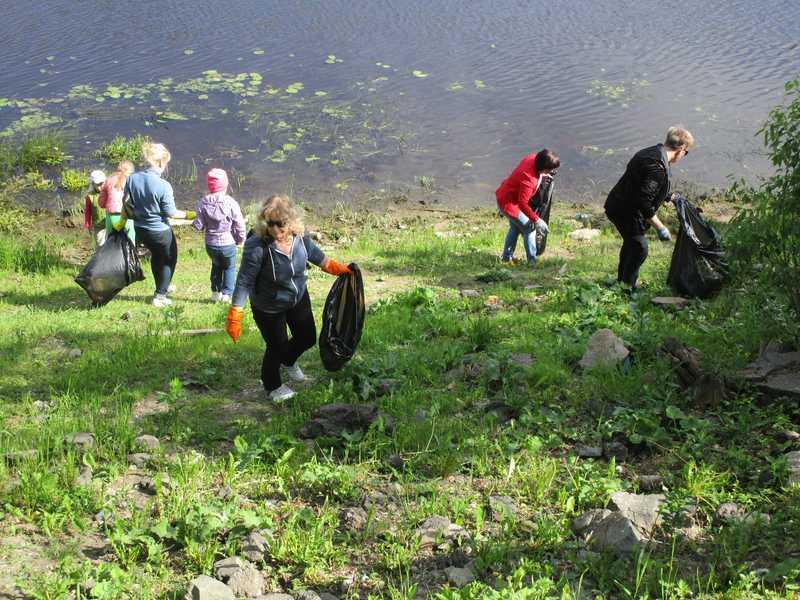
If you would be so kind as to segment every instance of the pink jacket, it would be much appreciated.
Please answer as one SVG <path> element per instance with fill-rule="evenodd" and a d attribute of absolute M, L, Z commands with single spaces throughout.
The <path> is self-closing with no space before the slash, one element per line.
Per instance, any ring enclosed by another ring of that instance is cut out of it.
<path fill-rule="evenodd" d="M 118 176 L 114 175 L 107 178 L 101 189 L 98 201 L 98 205 L 109 213 L 120 213 L 122 209 L 124 189 L 117 189 L 114 185 Z"/>

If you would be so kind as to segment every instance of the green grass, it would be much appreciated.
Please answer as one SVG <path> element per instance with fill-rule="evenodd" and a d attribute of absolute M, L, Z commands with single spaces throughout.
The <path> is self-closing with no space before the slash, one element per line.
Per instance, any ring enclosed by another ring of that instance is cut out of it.
<path fill-rule="evenodd" d="M 82 191 L 87 188 L 88 182 L 88 171 L 85 169 L 80 169 L 66 168 L 61 173 L 61 178 L 60 185 L 65 190 L 73 193 Z"/>
<path fill-rule="evenodd" d="M 70 158 L 65 152 L 66 142 L 62 135 L 55 133 L 42 133 L 28 138 L 23 141 L 17 152 L 17 165 L 22 171 L 27 172 L 35 171 L 44 167 L 57 167 Z"/>
<path fill-rule="evenodd" d="M 142 159 L 142 148 L 144 144 L 150 141 L 150 137 L 138 134 L 130 137 L 127 137 L 119 135 L 115 136 L 112 140 L 100 147 L 97 153 L 97 157 L 105 159 L 109 164 L 116 166 L 120 161 L 127 160 L 136 164 L 140 163 Z"/>
<path fill-rule="evenodd" d="M 547 251 L 534 270 L 498 262 L 505 226 L 488 211 L 449 214 L 436 224 L 429 213 L 363 213 L 340 206 L 311 227 L 322 233 L 321 246 L 333 259 L 358 262 L 364 272 L 369 314 L 358 354 L 340 373 L 326 374 L 314 348 L 299 360 L 312 379 L 287 406 L 276 410 L 265 403 L 258 381 L 263 342 L 248 313 L 241 341 L 234 346 L 223 332 L 186 336 L 187 330 L 223 328 L 226 307 L 207 303 L 209 263 L 200 236 L 180 230 L 175 306 L 162 312 L 148 305 L 153 279 L 126 288 L 108 305 L 95 310 L 72 279 L 89 254 L 88 239 L 69 229 L 48 236 L 70 250 L 71 264 L 43 259 L 46 268 L 17 268 L 16 262 L 47 247 L 0 237 L 0 454 L 35 450 L 0 464 L 0 504 L 7 515 L 0 527 L 0 541 L 18 540 L 0 552 L 7 567 L 0 584 L 14 578 L 34 597 L 59 598 L 91 578 L 104 585 L 95 597 L 175 597 L 200 573 L 212 574 L 213 561 L 238 553 L 245 533 L 258 528 L 268 541 L 268 560 L 262 567 L 271 589 L 314 588 L 347 598 L 414 598 L 418 590 L 437 600 L 578 597 L 579 590 L 606 598 L 789 597 L 798 593 L 800 518 L 799 489 L 786 487 L 779 430 L 796 428 L 800 416 L 792 403 L 761 404 L 750 388 L 735 386 L 719 407 L 696 407 L 658 349 L 669 335 L 701 350 L 703 368 L 732 380 L 767 338 L 798 343 L 797 318 L 768 292 L 732 282 L 719 297 L 673 313 L 651 306 L 648 296 L 669 294 L 664 284 L 672 245 L 654 241 L 642 272 L 648 294 L 633 300 L 605 282 L 615 272 L 620 240 L 608 228 L 592 243 L 571 242 L 569 221 L 555 215 Z M 568 525 L 586 509 L 604 507 L 615 490 L 636 491 L 640 472 L 665 476 L 668 511 L 657 545 L 639 556 L 584 555 Z M 370 402 L 397 418 L 393 433 L 379 426 L 336 440 L 305 444 L 296 431 L 317 407 L 334 402 Z M 628 342 L 635 357 L 628 369 L 576 369 L 590 334 L 608 326 Z M 156 434 L 163 443 L 142 471 L 157 480 L 155 496 L 132 495 L 127 458 L 139 433 Z M 434 514 L 463 527 L 470 539 L 453 552 L 423 549 L 414 529 Z M 626 462 L 574 458 L 575 444 L 599 444 L 623 436 L 633 452 Z M 719 525 L 712 516 L 720 503 L 732 500 L 770 514 L 770 523 Z M 473 560 L 477 581 L 459 591 L 428 575 L 431 569 Z M 691 502 L 704 535 L 694 541 L 682 538 L 672 515 Z M 91 533 L 108 539 L 110 556 L 98 563 L 83 559 L 76 551 Z M 309 287 L 317 322 L 332 278 L 311 267 Z M 343 507 L 361 506 L 366 498 L 367 524 L 361 531 L 348 530 L 338 519 Z M 492 494 L 510 496 L 519 510 L 515 517 L 492 518 L 487 501 Z M 506 403 L 519 417 L 505 426 L 483 408 L 490 401 Z M 25 569 L 19 537 L 46 561 L 31 577 Z M 64 441 L 68 433 L 92 431 L 95 444 L 83 452 Z M 84 465 L 93 466 L 93 484 L 82 488 L 73 482 Z M 342 593 L 342 581 L 358 576 L 359 592 Z M 94 517 L 100 510 L 115 516 L 113 523 L 99 527 Z M 516 364 L 518 352 L 534 357 L 529 367 Z M 462 288 L 478 289 L 480 297 L 460 297 Z M 403 459 L 399 468 L 388 461 L 395 453 Z"/>

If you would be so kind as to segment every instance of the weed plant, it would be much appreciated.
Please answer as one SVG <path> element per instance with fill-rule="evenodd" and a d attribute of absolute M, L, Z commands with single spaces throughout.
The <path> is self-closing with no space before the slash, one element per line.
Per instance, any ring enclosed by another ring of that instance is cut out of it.
<path fill-rule="evenodd" d="M 83 191 L 87 187 L 88 177 L 88 172 L 84 169 L 77 169 L 67 168 L 62 171 L 60 183 L 61 187 L 66 191 L 74 193 Z"/>
<path fill-rule="evenodd" d="M 28 138 L 23 141 L 17 152 L 17 166 L 25 173 L 36 171 L 44 167 L 57 167 L 70 158 L 64 151 L 66 144 L 64 137 L 57 133 L 43 133 Z"/>
<path fill-rule="evenodd" d="M 119 135 L 115 136 L 112 140 L 102 146 L 97 152 L 97 156 L 105 160 L 115 167 L 120 161 L 127 160 L 139 165 L 142 159 L 142 146 L 151 140 L 148 136 L 138 134 L 131 137 L 127 137 Z"/>

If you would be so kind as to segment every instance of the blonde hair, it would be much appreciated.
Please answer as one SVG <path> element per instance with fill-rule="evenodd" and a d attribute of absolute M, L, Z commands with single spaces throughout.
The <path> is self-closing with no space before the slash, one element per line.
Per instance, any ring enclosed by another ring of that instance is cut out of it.
<path fill-rule="evenodd" d="M 693 135 L 681 125 L 677 125 L 669 128 L 666 135 L 664 145 L 673 150 L 682 148 L 689 149 L 693 147 L 695 143 Z"/>
<path fill-rule="evenodd" d="M 145 162 L 152 167 L 163 170 L 165 169 L 172 156 L 164 144 L 149 142 L 142 145 L 142 154 Z"/>
<path fill-rule="evenodd" d="M 134 165 L 131 161 L 123 160 L 118 165 L 115 175 L 114 188 L 118 190 L 122 190 L 128 177 L 134 170 Z"/>
<path fill-rule="evenodd" d="M 269 220 L 280 221 L 284 221 L 293 234 L 300 235 L 304 235 L 305 227 L 296 209 L 288 196 L 274 195 L 264 200 L 258 212 L 256 224 L 254 228 L 256 234 L 262 237 L 269 237 L 270 235 L 267 223 Z"/>

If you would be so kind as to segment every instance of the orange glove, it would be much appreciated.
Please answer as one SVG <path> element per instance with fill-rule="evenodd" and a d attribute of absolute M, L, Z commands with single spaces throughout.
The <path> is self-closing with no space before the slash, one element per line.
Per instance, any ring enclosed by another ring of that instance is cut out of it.
<path fill-rule="evenodd" d="M 241 335 L 241 325 L 244 313 L 243 308 L 236 306 L 231 306 L 228 312 L 226 320 L 226 330 L 234 343 L 237 342 Z"/>
<path fill-rule="evenodd" d="M 351 274 L 352 272 L 349 267 L 332 259 L 327 259 L 325 263 L 321 267 L 323 271 L 332 275 L 337 276 L 345 274 Z"/>

